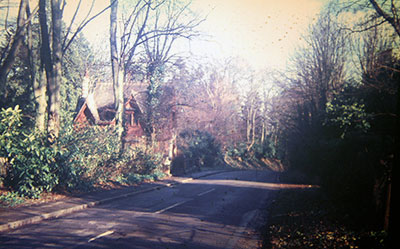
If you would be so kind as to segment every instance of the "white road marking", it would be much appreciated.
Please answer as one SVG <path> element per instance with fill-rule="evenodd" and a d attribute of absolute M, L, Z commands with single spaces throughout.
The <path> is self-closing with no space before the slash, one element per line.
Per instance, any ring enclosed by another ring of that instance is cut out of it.
<path fill-rule="evenodd" d="M 182 201 L 174 204 L 165 208 L 155 212 L 157 214 L 163 213 L 164 212 L 168 210 L 178 206 L 182 204 L 187 202 L 188 200 L 184 201 Z"/>
<path fill-rule="evenodd" d="M 114 233 L 114 231 L 112 230 L 110 230 L 105 232 L 101 234 L 100 234 L 95 237 L 92 238 L 88 240 L 89 243 L 99 238 L 109 235 Z"/>
<path fill-rule="evenodd" d="M 215 190 L 215 188 L 213 188 L 211 189 L 201 193 L 197 194 L 197 196 L 202 196 Z"/>

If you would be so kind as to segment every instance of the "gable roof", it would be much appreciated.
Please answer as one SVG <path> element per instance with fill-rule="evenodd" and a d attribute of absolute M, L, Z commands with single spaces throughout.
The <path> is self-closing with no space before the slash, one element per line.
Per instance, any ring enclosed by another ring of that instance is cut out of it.
<path fill-rule="evenodd" d="M 87 95 L 87 99 L 79 99 L 76 111 L 76 115 L 74 121 L 75 122 L 84 115 L 87 115 L 86 119 L 90 118 L 91 122 L 95 124 L 110 124 L 115 121 L 114 94 L 113 84 L 108 82 L 96 82 L 95 86 Z M 142 115 L 147 112 L 147 105 L 148 91 L 146 82 L 135 82 L 126 84 L 124 88 L 124 94 L 125 112 L 135 113 L 135 115 Z M 159 120 L 162 124 L 162 120 L 169 119 L 171 114 L 174 110 L 173 106 L 175 105 L 175 92 L 173 87 L 163 86 L 160 88 L 162 89 L 160 99 L 162 105 L 158 107 L 158 112 L 161 113 Z M 142 127 L 145 127 L 142 119 L 141 122 Z"/>

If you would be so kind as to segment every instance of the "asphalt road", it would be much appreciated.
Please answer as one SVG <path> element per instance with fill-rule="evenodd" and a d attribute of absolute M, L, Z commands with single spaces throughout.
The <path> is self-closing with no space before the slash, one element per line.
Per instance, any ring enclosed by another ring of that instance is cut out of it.
<path fill-rule="evenodd" d="M 275 174 L 269 171 L 233 171 L 218 174 L 198 179 L 187 179 L 184 183 L 141 194 L 91 208 L 57 219 L 43 221 L 39 224 L 27 226 L 0 236 L 0 248 L 144 248 L 148 249 L 159 248 L 225 248 L 256 248 L 258 239 L 254 232 L 255 221 L 259 215 L 261 209 L 265 209 L 273 192 L 277 187 Z"/>

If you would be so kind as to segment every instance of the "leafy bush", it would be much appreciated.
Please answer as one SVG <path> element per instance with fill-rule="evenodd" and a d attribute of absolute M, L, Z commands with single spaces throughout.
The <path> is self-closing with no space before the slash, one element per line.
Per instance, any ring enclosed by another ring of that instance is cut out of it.
<path fill-rule="evenodd" d="M 120 175 L 116 177 L 116 181 L 120 183 L 127 184 L 139 183 L 145 180 L 149 180 L 151 181 L 160 179 L 166 175 L 163 172 L 159 171 L 158 171 L 153 172 L 153 173 L 145 175 L 135 173 L 131 173 Z"/>
<path fill-rule="evenodd" d="M 5 170 L 6 174 L 3 176 L 4 185 L 13 189 L 21 196 L 37 198 L 42 191 L 51 191 L 58 183 L 59 179 L 57 173 L 57 163 L 55 157 L 61 152 L 56 148 L 46 146 L 46 138 L 43 134 L 23 128 L 21 118 L 21 111 L 17 105 L 15 108 L 2 109 L 0 113 L 1 124 L 0 125 L 0 157 L 5 158 L 7 167 Z"/>
<path fill-rule="evenodd" d="M 277 154 L 276 149 L 274 143 L 268 138 L 263 141 L 264 142 L 258 141 L 249 148 L 247 143 L 238 143 L 234 145 L 229 147 L 226 153 L 232 159 L 236 161 L 248 163 L 250 165 L 259 164 L 257 165 L 267 166 L 263 164 L 263 160 L 268 159 L 277 159 Z"/>
<path fill-rule="evenodd" d="M 69 132 L 60 140 L 60 144 L 65 150 L 65 154 L 58 160 L 62 160 L 62 166 L 59 172 L 62 180 L 60 186 L 69 189 L 85 189 L 93 185 L 114 181 L 126 184 L 140 182 L 147 178 L 154 179 L 162 175 L 159 171 L 162 161 L 162 155 L 145 149 L 138 146 L 133 148 L 127 147 L 122 154 L 119 150 L 120 146 L 115 127 L 111 126 L 107 127 L 89 126 L 77 128 L 71 128 Z"/>
<path fill-rule="evenodd" d="M 147 150 L 139 146 L 132 148 L 128 148 L 124 153 L 120 162 L 118 162 L 119 166 L 121 169 L 123 174 L 127 175 L 132 174 L 146 175 L 150 175 L 159 170 L 162 164 L 162 155 L 159 153 L 155 153 L 151 150 Z"/>
<path fill-rule="evenodd" d="M 160 167 L 162 163 L 162 155 L 139 148 L 127 149 L 122 155 L 119 150 L 120 144 L 114 127 L 98 127 L 94 126 L 80 127 L 64 127 L 63 132 L 56 145 L 49 146 L 45 135 L 28 128 L 22 123 L 22 112 L 17 105 L 15 108 L 2 109 L 0 113 L 0 139 L 1 179 L 4 185 L 14 191 L 12 196 L 2 198 L 13 199 L 14 195 L 32 198 L 38 198 L 43 191 L 49 192 L 55 189 L 62 190 L 87 190 L 96 184 L 100 184 L 115 180 L 126 183 L 133 183 L 142 181 L 147 179 L 152 180 L 163 176 Z"/>
<path fill-rule="evenodd" d="M 320 185 L 330 196 L 336 200 L 338 204 L 346 206 L 353 217 L 360 217 L 360 220 L 367 216 L 374 217 L 370 219 L 369 224 L 382 222 L 376 217 L 383 217 L 382 210 L 385 195 L 384 191 L 385 175 L 385 168 L 380 161 L 390 162 L 386 150 L 391 147 L 388 139 L 376 136 L 357 127 L 349 125 L 347 130 L 343 130 L 339 125 L 332 127 L 335 124 L 329 123 L 319 129 L 310 130 L 301 140 L 293 140 L 288 154 L 288 158 L 291 168 L 302 172 L 309 176 L 309 182 Z M 377 218 L 376 222 L 373 218 Z"/>
<path fill-rule="evenodd" d="M 79 129 L 75 129 L 71 126 L 69 130 L 65 130 L 63 135 L 59 140 L 56 146 L 48 146 L 45 135 L 39 133 L 25 128 L 21 120 L 21 111 L 18 106 L 14 108 L 3 109 L 0 113 L 1 124 L 0 125 L 0 157 L 5 158 L 3 181 L 5 186 L 12 189 L 21 196 L 37 198 L 44 191 L 51 191 L 55 188 L 68 190 L 77 189 L 85 190 L 94 184 L 106 181 L 117 173 L 111 166 L 119 159 L 117 137 L 113 128 L 109 127 L 104 128 L 90 127 Z"/>
<path fill-rule="evenodd" d="M 60 165 L 59 174 L 62 181 L 59 186 L 69 189 L 75 188 L 84 189 L 94 184 L 108 181 L 113 175 L 119 173 L 112 167 L 120 158 L 119 149 L 119 141 L 114 127 L 103 127 L 91 126 L 75 128 L 71 126 L 66 132 L 63 137 L 60 138 L 59 145 L 64 152 L 58 159 Z"/>
<path fill-rule="evenodd" d="M 347 94 L 336 94 L 332 100 L 326 104 L 326 116 L 324 124 L 325 126 L 329 126 L 331 128 L 335 127 L 337 131 L 341 138 L 344 138 L 346 134 L 352 131 L 361 131 L 365 133 L 370 129 L 370 124 L 368 120 L 371 119 L 371 115 L 366 112 L 366 107 L 364 103 L 363 99 L 358 99 L 354 97 L 350 97 L 346 96 L 358 90 L 351 86 L 346 86 L 343 91 Z"/>
<path fill-rule="evenodd" d="M 178 147 L 182 152 L 184 156 L 187 165 L 198 169 L 204 167 L 213 167 L 218 165 L 222 163 L 222 155 L 219 143 L 215 139 L 211 134 L 205 131 L 195 130 L 186 130 L 180 134 L 178 142 Z"/>
<path fill-rule="evenodd" d="M 14 192 L 8 192 L 8 193 L 1 195 L 0 196 L 0 207 L 12 207 L 16 205 L 20 204 L 24 202 L 23 198 L 20 197 L 18 193 Z"/>
<path fill-rule="evenodd" d="M 246 143 L 237 143 L 237 144 L 230 146 L 227 151 L 227 154 L 232 157 L 237 158 L 247 158 L 248 153 L 247 148 L 247 147 Z"/>

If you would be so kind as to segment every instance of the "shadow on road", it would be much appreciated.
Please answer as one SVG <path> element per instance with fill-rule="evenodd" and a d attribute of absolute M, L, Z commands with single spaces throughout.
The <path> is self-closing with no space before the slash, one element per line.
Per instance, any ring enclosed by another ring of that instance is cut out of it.
<path fill-rule="evenodd" d="M 268 171 L 233 171 L 197 179 L 181 177 L 176 180 L 184 184 L 174 185 L 99 206 L 58 219 L 47 221 L 41 224 L 34 225 L 0 236 L 0 248 L 201 248 L 227 248 L 226 240 L 243 240 L 248 239 L 250 235 L 243 232 L 246 227 L 254 216 L 254 210 L 259 208 L 266 209 L 276 190 L 285 189 L 307 189 L 317 187 L 311 185 L 282 183 L 278 181 L 279 173 Z M 95 237 L 99 234 L 106 234 L 107 236 Z M 232 248 L 235 243 L 231 242 Z"/>

